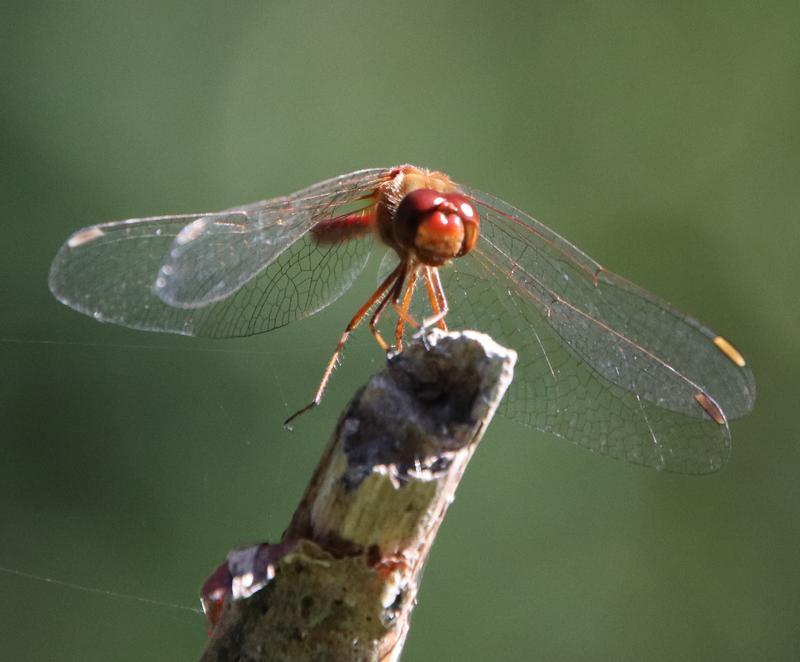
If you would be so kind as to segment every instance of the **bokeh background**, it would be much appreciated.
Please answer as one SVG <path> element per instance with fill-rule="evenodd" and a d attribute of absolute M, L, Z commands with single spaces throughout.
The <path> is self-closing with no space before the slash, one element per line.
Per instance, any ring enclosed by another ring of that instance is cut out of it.
<path fill-rule="evenodd" d="M 732 425 L 735 452 L 722 473 L 700 478 L 661 474 L 604 458 L 498 418 L 486 435 L 433 550 L 405 654 L 405 660 L 800 660 L 800 447 L 798 429 L 800 230 L 800 5 L 795 2 L 576 2 L 462 3 L 254 2 L 7 2 L 0 6 L 2 41 L 0 224 L 0 637 L 4 660 L 173 660 L 198 658 L 206 637 L 203 617 L 192 613 L 202 581 L 234 545 L 280 538 L 339 411 L 357 385 L 383 364 L 380 352 L 366 332 L 358 333 L 323 405 L 287 434 L 280 421 L 309 398 L 345 319 L 375 282 L 366 274 L 347 296 L 316 317 L 258 338 L 213 342 L 145 334 L 95 323 L 55 302 L 47 290 L 48 264 L 70 230 L 103 220 L 221 208 L 284 193 L 355 168 L 410 162 L 435 167 L 525 208 L 608 266 L 701 318 L 740 346 L 756 373 L 760 393 L 755 415 Z"/>

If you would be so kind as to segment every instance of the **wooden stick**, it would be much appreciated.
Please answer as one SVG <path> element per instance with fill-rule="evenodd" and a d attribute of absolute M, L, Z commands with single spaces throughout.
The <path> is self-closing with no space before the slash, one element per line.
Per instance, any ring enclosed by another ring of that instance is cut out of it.
<path fill-rule="evenodd" d="M 232 552 L 203 588 L 204 604 L 213 626 L 203 661 L 266 660 L 397 661 L 407 635 L 424 563 L 461 477 L 512 377 L 516 353 L 494 343 L 488 336 L 473 332 L 443 332 L 436 329 L 389 360 L 387 367 L 358 392 L 343 413 L 281 544 L 257 545 Z"/>

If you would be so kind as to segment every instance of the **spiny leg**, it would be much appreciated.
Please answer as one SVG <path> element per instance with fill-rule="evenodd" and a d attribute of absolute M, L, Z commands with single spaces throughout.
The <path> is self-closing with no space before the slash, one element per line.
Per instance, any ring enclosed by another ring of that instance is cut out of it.
<path fill-rule="evenodd" d="M 284 426 L 288 426 L 296 418 L 319 404 L 332 373 L 335 368 L 342 350 L 350 334 L 360 323 L 374 304 L 383 297 L 379 305 L 379 309 L 386 306 L 387 291 L 396 289 L 398 280 L 403 278 L 405 267 L 401 262 L 379 286 L 360 308 L 347 325 L 325 370 L 313 400 L 284 421 Z M 377 333 L 376 339 L 385 351 L 389 347 Z"/>
<path fill-rule="evenodd" d="M 369 328 L 375 339 L 384 351 L 388 351 L 390 347 L 384 339 L 377 327 L 378 322 L 389 303 L 400 296 L 407 273 L 408 264 L 402 261 L 395 270 L 398 274 L 391 289 L 385 295 L 378 305 L 369 322 Z"/>
<path fill-rule="evenodd" d="M 424 270 L 423 275 L 432 309 L 434 313 L 433 317 L 423 320 L 422 328 L 424 329 L 434 325 L 447 332 L 447 326 L 445 320 L 449 308 L 439 275 L 438 268 L 426 266 Z"/>
<path fill-rule="evenodd" d="M 412 300 L 418 275 L 418 267 L 412 271 L 408 277 L 405 291 L 403 295 L 402 300 L 399 304 L 395 303 L 395 306 L 398 312 L 398 319 L 395 331 L 395 345 L 398 352 L 402 350 L 403 337 L 405 324 L 410 324 L 416 328 L 419 326 L 410 316 L 408 311 Z"/>

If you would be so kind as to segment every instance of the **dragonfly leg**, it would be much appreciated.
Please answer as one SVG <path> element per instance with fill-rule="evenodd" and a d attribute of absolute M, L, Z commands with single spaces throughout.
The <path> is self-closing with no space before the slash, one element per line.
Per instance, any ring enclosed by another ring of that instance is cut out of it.
<path fill-rule="evenodd" d="M 350 334 L 361 322 L 375 303 L 380 299 L 379 310 L 384 307 L 389 299 L 386 292 L 390 294 L 397 289 L 397 283 L 402 281 L 405 271 L 405 266 L 402 262 L 380 285 L 360 308 L 347 325 L 338 342 L 336 348 L 327 365 L 313 400 L 284 421 L 284 426 L 287 427 L 296 418 L 319 404 L 332 374 L 337 365 L 342 350 Z M 388 349 L 388 346 L 377 331 L 373 329 L 373 333 L 384 350 Z"/>
<path fill-rule="evenodd" d="M 434 315 L 423 320 L 422 328 L 423 330 L 437 325 L 442 331 L 447 331 L 447 326 L 445 320 L 449 308 L 439 275 L 437 267 L 426 267 L 423 274 L 429 298 Z"/>
<path fill-rule="evenodd" d="M 405 325 L 408 324 L 417 328 L 419 326 L 413 318 L 409 314 L 409 308 L 412 300 L 417 278 L 417 270 L 415 269 L 410 275 L 407 281 L 404 293 L 402 297 L 402 302 L 393 302 L 398 314 L 398 319 L 395 330 L 395 346 L 398 352 L 402 350 L 403 337 Z"/>
<path fill-rule="evenodd" d="M 394 302 L 400 298 L 404 285 L 407 273 L 407 265 L 402 263 L 396 270 L 398 274 L 393 287 L 386 294 L 377 307 L 369 323 L 369 327 L 371 332 L 378 343 L 384 351 L 388 351 L 390 347 L 383 338 L 377 327 L 379 321 L 382 314 L 390 302 Z"/>

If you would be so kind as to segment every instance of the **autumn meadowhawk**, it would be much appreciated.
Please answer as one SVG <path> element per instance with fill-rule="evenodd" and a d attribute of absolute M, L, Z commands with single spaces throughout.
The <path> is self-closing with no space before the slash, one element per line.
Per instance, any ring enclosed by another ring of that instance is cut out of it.
<path fill-rule="evenodd" d="M 541 223 L 498 198 L 455 183 L 444 174 L 406 165 L 357 171 L 322 182 L 285 197 L 274 198 L 220 212 L 142 218 L 90 226 L 72 234 L 55 257 L 49 276 L 50 289 L 61 302 L 98 320 L 138 329 L 216 338 L 249 336 L 275 329 L 318 312 L 342 295 L 362 272 L 372 251 L 382 246 L 381 285 L 348 324 L 313 401 L 318 402 L 348 334 L 370 314 L 370 327 L 384 350 L 401 344 L 407 329 L 426 316 L 428 324 L 479 329 L 519 352 L 517 374 L 502 406 L 507 414 L 530 426 L 560 436 L 594 451 L 640 464 L 683 473 L 708 473 L 721 468 L 731 452 L 728 420 L 748 414 L 755 402 L 755 381 L 741 354 L 727 340 L 653 295 L 609 271 Z M 394 309 L 397 321 L 388 343 L 378 329 L 377 319 L 385 309 Z"/>

